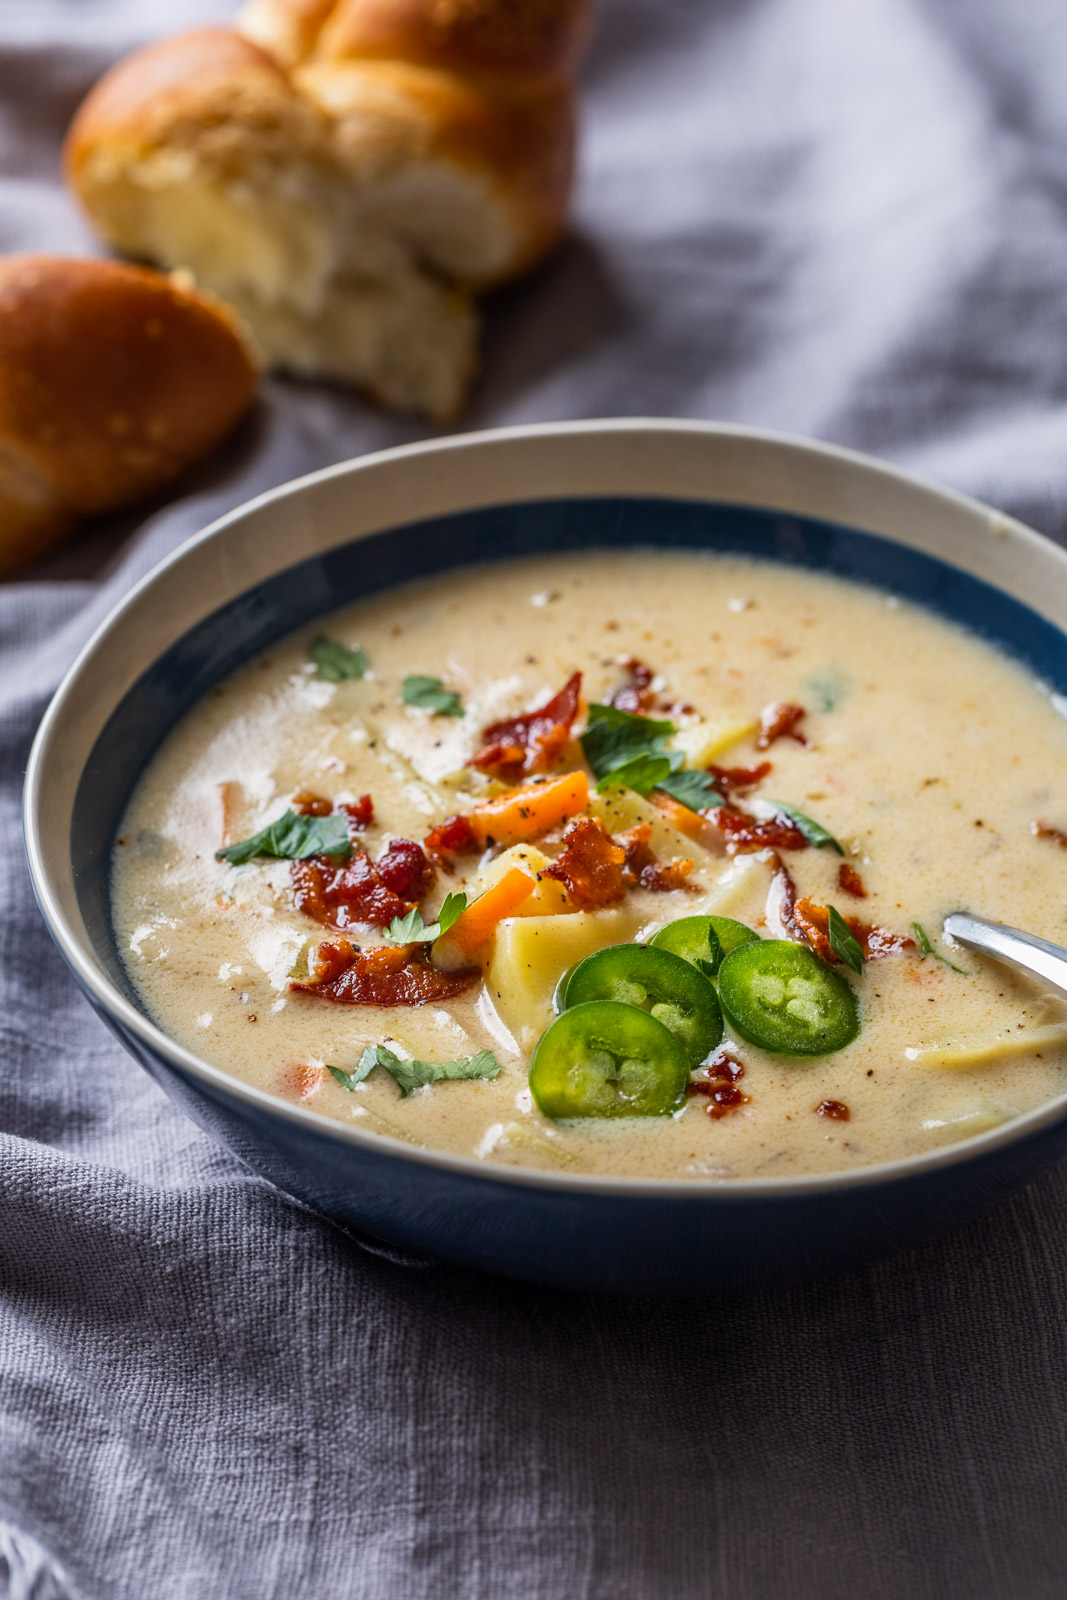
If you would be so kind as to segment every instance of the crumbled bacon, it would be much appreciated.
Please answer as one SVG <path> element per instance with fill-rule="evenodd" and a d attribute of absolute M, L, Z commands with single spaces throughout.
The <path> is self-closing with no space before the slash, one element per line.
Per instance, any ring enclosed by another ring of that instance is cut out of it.
<path fill-rule="evenodd" d="M 689 858 L 677 858 L 668 863 L 660 862 L 650 846 L 652 828 L 650 823 L 642 823 L 615 836 L 613 841 L 625 851 L 623 877 L 629 887 L 639 886 L 655 892 L 668 892 L 675 889 L 690 889 L 695 887 L 687 882 L 693 870 L 693 861 Z"/>
<path fill-rule="evenodd" d="M 796 900 L 794 911 L 795 920 L 806 941 L 820 958 L 830 964 L 838 963 L 840 959 L 832 947 L 829 937 L 829 909 L 808 898 Z M 852 918 L 845 918 L 848 927 L 867 960 L 876 960 L 914 946 L 914 940 Z"/>
<path fill-rule="evenodd" d="M 424 839 L 424 847 L 432 859 L 447 862 L 451 856 L 477 852 L 480 847 L 470 822 L 464 814 L 454 814 L 435 827 Z"/>
<path fill-rule="evenodd" d="M 1049 840 L 1062 848 L 1067 849 L 1067 832 L 1052 826 L 1040 820 L 1035 820 L 1031 825 L 1031 832 L 1036 837 Z"/>
<path fill-rule="evenodd" d="M 751 768 L 724 768 L 713 764 L 708 766 L 707 770 L 720 794 L 728 801 L 734 793 L 742 794 L 747 792 L 763 781 L 772 772 L 772 762 L 762 762 Z"/>
<path fill-rule="evenodd" d="M 707 1077 L 689 1082 L 688 1093 L 693 1096 L 704 1096 L 708 1102 L 705 1109 L 709 1116 L 718 1119 L 748 1103 L 748 1098 L 737 1085 L 744 1074 L 744 1068 L 742 1063 L 724 1051 L 719 1051 L 707 1065 Z"/>
<path fill-rule="evenodd" d="M 480 970 L 471 968 L 446 973 L 430 965 L 428 948 L 424 945 L 383 946 L 360 950 L 345 939 L 319 947 L 319 965 L 313 977 L 304 982 L 291 982 L 290 989 L 348 1005 L 417 1006 L 454 999 L 480 977 Z"/>
<path fill-rule="evenodd" d="M 482 730 L 483 747 L 470 758 L 468 764 L 489 775 L 507 782 L 518 782 L 524 775 L 551 770 L 560 760 L 570 739 L 572 726 L 578 711 L 582 678 L 580 673 L 574 673 L 561 690 L 543 705 L 530 712 L 488 725 Z"/>
<path fill-rule="evenodd" d="M 432 864 L 419 844 L 408 839 L 394 839 L 376 862 L 375 869 L 380 882 L 395 894 L 407 901 L 418 902 L 429 892 L 435 882 L 435 872 Z"/>
<path fill-rule="evenodd" d="M 295 794 L 291 802 L 291 810 L 297 814 L 324 817 L 330 815 L 333 810 L 333 802 L 308 790 L 303 790 Z"/>
<path fill-rule="evenodd" d="M 552 865 L 542 870 L 542 876 L 561 882 L 581 910 L 591 910 L 613 904 L 625 898 L 626 882 L 623 871 L 626 856 L 625 849 L 614 842 L 597 821 L 584 817 L 578 819 L 564 837 L 564 848 Z"/>
<path fill-rule="evenodd" d="M 808 848 L 809 842 L 802 832 L 786 817 L 780 814 L 769 818 L 759 819 L 731 807 L 717 807 L 709 813 L 712 822 L 725 837 L 727 853 L 732 855 L 755 852 L 770 848 L 776 850 L 802 850 Z"/>
<path fill-rule="evenodd" d="M 825 1099 L 815 1109 L 816 1114 L 829 1119 L 845 1121 L 850 1120 L 850 1111 L 848 1106 L 842 1102 L 829 1099 Z"/>
<path fill-rule="evenodd" d="M 629 681 L 615 692 L 610 701 L 612 707 L 633 714 L 646 714 L 653 706 L 655 695 L 652 685 L 655 675 L 652 669 L 634 657 L 626 657 L 620 663 L 629 675 Z"/>
<path fill-rule="evenodd" d="M 795 915 L 797 896 L 795 882 L 779 856 L 774 851 L 769 851 L 767 859 L 773 873 L 770 893 L 768 899 L 768 910 L 776 916 L 787 936 L 799 942 L 804 942 L 805 937 Z"/>
<path fill-rule="evenodd" d="M 855 898 L 862 899 L 868 897 L 860 874 L 848 862 L 841 862 L 838 871 L 838 884 L 843 891 Z"/>
<path fill-rule="evenodd" d="M 374 820 L 374 812 L 372 799 L 369 794 L 363 796 L 357 801 L 340 805 L 338 809 L 347 816 L 352 827 L 357 831 L 362 831 L 372 824 Z"/>
<path fill-rule="evenodd" d="M 319 922 L 342 929 L 359 925 L 385 927 L 396 917 L 404 917 L 432 886 L 435 871 L 418 844 L 405 840 L 394 840 L 375 864 L 364 850 L 359 850 L 337 867 L 322 855 L 291 863 L 290 872 L 298 908 Z"/>
<path fill-rule="evenodd" d="M 806 738 L 798 729 L 797 725 L 806 714 L 805 708 L 794 704 L 776 703 L 766 707 L 761 714 L 759 731 L 756 740 L 757 749 L 764 750 L 770 748 L 779 738 L 788 737 L 803 745 L 807 744 Z"/>

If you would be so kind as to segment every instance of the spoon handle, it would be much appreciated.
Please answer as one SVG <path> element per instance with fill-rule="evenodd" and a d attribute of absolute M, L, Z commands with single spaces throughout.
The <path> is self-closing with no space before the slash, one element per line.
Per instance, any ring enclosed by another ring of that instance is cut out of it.
<path fill-rule="evenodd" d="M 957 912 L 946 917 L 943 926 L 945 934 L 965 947 L 994 957 L 1017 971 L 1043 982 L 1067 997 L 1067 949 L 1020 930 L 986 920 L 965 912 Z"/>

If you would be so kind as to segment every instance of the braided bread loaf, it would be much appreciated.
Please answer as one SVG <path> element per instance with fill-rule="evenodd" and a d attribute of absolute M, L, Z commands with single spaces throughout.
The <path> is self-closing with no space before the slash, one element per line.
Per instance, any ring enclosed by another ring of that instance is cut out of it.
<path fill-rule="evenodd" d="M 105 239 L 129 255 L 181 268 L 238 308 L 269 364 L 362 387 L 389 407 L 447 418 L 459 408 L 474 369 L 477 331 L 473 294 L 528 269 L 555 243 L 565 222 L 574 149 L 574 69 L 584 40 L 588 0 L 249 0 L 234 29 L 205 29 L 150 46 L 123 60 L 101 80 L 78 112 L 66 145 L 68 178 Z"/>

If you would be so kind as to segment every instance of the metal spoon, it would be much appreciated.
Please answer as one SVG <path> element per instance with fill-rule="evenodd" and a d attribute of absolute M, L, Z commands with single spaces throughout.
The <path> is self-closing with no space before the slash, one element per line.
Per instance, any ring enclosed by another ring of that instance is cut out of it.
<path fill-rule="evenodd" d="M 946 917 L 943 926 L 944 933 L 965 947 L 992 956 L 1017 971 L 1039 980 L 1067 997 L 1067 949 L 1020 930 L 983 919 L 967 912 L 957 912 Z"/>

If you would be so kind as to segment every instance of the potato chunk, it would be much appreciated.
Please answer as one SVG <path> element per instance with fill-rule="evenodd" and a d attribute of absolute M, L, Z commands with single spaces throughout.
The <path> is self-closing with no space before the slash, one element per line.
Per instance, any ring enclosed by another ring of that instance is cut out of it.
<path fill-rule="evenodd" d="M 486 974 L 486 983 L 495 1008 L 523 1051 L 530 1050 L 552 1018 L 552 997 L 560 978 L 572 965 L 603 946 L 630 941 L 638 928 L 639 917 L 624 908 L 578 913 L 568 915 L 518 916 L 503 920 L 498 928 Z"/>

